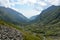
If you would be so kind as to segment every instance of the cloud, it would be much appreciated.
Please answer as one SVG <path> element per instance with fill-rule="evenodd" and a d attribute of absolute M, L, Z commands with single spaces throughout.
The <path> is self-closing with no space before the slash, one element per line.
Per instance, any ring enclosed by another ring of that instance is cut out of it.
<path fill-rule="evenodd" d="M 27 2 L 35 3 L 38 1 L 36 0 L 30 0 Z"/>
<path fill-rule="evenodd" d="M 11 2 L 17 2 L 17 0 L 8 0 Z"/>
<path fill-rule="evenodd" d="M 30 17 L 34 15 L 36 15 L 40 13 L 43 9 L 49 7 L 47 6 L 53 5 L 57 6 L 60 5 L 60 0 L 42 0 L 44 1 L 40 0 L 0 0 L 0 6 L 3 6 L 11 8 L 15 10 L 24 14 L 25 16 Z M 31 7 L 31 10 L 29 9 L 30 10 L 26 9 L 28 10 L 23 9 L 23 10 L 18 8 L 14 8 L 14 7 L 16 4 L 23 5 L 27 6 L 25 5 L 27 5 Z M 13 6 L 13 7 L 12 8 L 12 6 Z M 34 8 L 33 9 L 33 7 L 34 7 Z"/>
<path fill-rule="evenodd" d="M 47 3 L 46 3 L 42 1 L 38 2 L 38 4 L 42 6 L 47 6 Z"/>
<path fill-rule="evenodd" d="M 47 2 L 52 5 L 59 6 L 60 6 L 60 0 L 44 0 Z"/>
<path fill-rule="evenodd" d="M 18 3 L 21 5 L 23 5 L 27 3 L 27 0 L 17 0 L 17 4 Z"/>
<path fill-rule="evenodd" d="M 0 0 L 0 5 L 7 7 L 10 7 L 9 0 Z"/>
<path fill-rule="evenodd" d="M 11 1 L 12 3 L 17 4 L 23 5 L 28 4 L 29 5 L 33 4 L 37 2 L 37 0 L 18 0 L 15 2 Z"/>
<path fill-rule="evenodd" d="M 55 6 L 60 5 L 60 0 L 42 0 L 44 1 L 38 0 L 0 0 L 0 5 L 2 5 L 6 7 L 10 7 L 12 4 L 14 6 L 16 4 L 25 5 L 25 4 L 29 5 L 33 5 L 32 6 L 36 4 L 39 4 L 41 6 L 47 6 L 47 4 L 53 5 L 57 5 Z"/>

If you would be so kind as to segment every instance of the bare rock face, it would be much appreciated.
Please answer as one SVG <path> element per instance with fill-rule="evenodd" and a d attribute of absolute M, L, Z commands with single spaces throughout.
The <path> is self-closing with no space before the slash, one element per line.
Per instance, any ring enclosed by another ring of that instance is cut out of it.
<path fill-rule="evenodd" d="M 0 25 L 0 40 L 23 40 L 22 33 L 19 31 L 15 29 L 9 27 L 3 26 Z"/>

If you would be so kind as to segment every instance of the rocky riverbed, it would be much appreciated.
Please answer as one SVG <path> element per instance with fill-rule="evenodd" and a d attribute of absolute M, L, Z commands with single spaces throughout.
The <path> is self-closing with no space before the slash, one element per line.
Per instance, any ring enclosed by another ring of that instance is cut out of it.
<path fill-rule="evenodd" d="M 0 25 L 0 40 L 23 40 L 23 37 L 21 32 L 13 28 Z"/>

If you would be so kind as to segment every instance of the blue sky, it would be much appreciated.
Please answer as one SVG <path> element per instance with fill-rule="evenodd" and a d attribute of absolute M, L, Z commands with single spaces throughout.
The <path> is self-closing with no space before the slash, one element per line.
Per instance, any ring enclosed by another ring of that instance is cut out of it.
<path fill-rule="evenodd" d="M 59 6 L 60 6 L 60 0 L 0 0 L 0 6 L 3 6 L 11 8 L 21 13 L 27 17 L 30 18 L 32 16 L 40 14 L 42 11 L 43 10 L 47 8 L 52 5 Z"/>

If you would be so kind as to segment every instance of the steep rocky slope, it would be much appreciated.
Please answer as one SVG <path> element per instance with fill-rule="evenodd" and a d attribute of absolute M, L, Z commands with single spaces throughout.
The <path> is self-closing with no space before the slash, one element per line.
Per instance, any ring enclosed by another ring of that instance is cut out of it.
<path fill-rule="evenodd" d="M 0 40 L 23 40 L 22 33 L 19 31 L 10 27 L 5 26 L 1 25 L 0 26 Z"/>
<path fill-rule="evenodd" d="M 28 32 L 23 29 L 19 26 L 15 25 L 11 23 L 6 22 L 2 20 L 0 20 L 0 40 L 41 40 L 41 38 L 36 36 L 30 32 Z"/>

